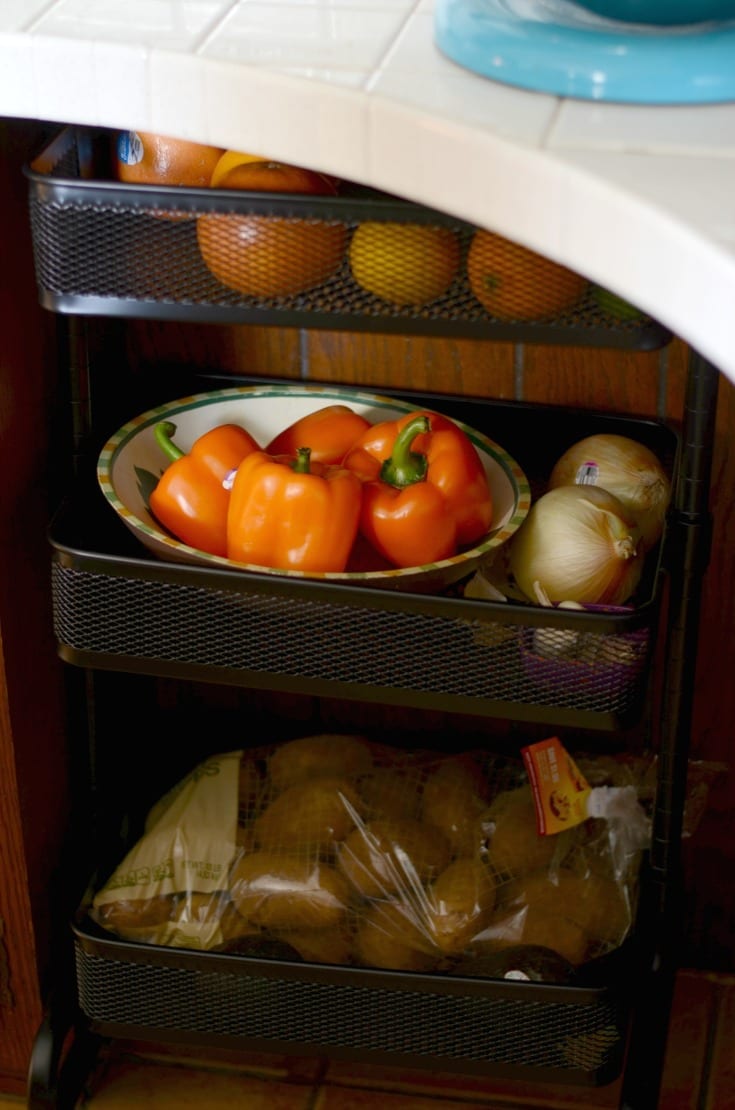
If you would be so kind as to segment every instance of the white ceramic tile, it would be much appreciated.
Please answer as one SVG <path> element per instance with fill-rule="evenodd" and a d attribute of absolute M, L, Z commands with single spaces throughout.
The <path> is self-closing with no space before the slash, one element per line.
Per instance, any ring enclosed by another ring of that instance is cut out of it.
<path fill-rule="evenodd" d="M 284 5 L 305 5 L 320 8 L 326 10 L 344 10 L 350 8 L 364 10 L 384 10 L 396 13 L 407 13 L 416 7 L 418 0 L 268 0 L 269 5 L 273 6 Z M 251 3 L 255 0 L 239 0 L 240 4 Z"/>
<path fill-rule="evenodd" d="M 80 40 L 88 39 L 127 42 L 174 50 L 192 50 L 233 4 L 234 0 L 57 0 L 56 4 L 34 25 L 34 29 L 45 34 Z"/>
<path fill-rule="evenodd" d="M 34 74 L 32 45 L 30 39 L 9 33 L 0 32 L 0 57 L 3 61 L 0 65 L 0 103 L 3 115 L 10 117 L 27 118 L 42 118 L 43 114 L 39 107 Z"/>
<path fill-rule="evenodd" d="M 362 180 L 366 172 L 367 132 L 367 103 L 363 94 L 340 88 L 327 89 L 319 83 L 280 74 L 267 74 L 261 71 L 212 63 L 206 69 L 206 110 L 211 123 L 207 136 L 208 141 L 233 149 L 251 150 L 305 166 Z M 257 111 L 246 110 L 249 103 L 257 104 Z"/>
<path fill-rule="evenodd" d="M 584 149 L 639 153 L 655 153 L 735 157 L 735 104 L 700 106 L 662 107 L 600 104 L 566 101 L 558 114 L 548 138 L 549 147 L 561 149 Z"/>
<path fill-rule="evenodd" d="M 699 230 L 705 236 L 714 239 L 735 234 L 735 159 L 685 158 L 670 155 L 610 154 L 597 152 L 567 151 L 563 154 L 564 163 L 589 173 L 591 181 L 600 180 L 625 191 L 627 195 L 675 219 L 681 226 Z"/>
<path fill-rule="evenodd" d="M 400 11 L 371 8 L 361 9 L 351 7 L 258 2 L 253 0 L 238 5 L 213 33 L 201 49 L 202 55 L 234 62 L 282 69 L 286 67 L 314 67 L 330 70 L 342 69 L 371 71 L 376 67 L 399 31 L 404 18 Z"/>
<path fill-rule="evenodd" d="M 38 104 L 41 118 L 80 124 L 96 124 L 105 122 L 99 117 L 97 105 L 97 86 L 95 74 L 93 42 L 62 39 L 35 33 L 31 38 L 34 77 Z"/>
<path fill-rule="evenodd" d="M 624 170 L 621 164 L 630 160 L 606 155 L 589 175 L 587 155 L 571 156 L 565 165 L 568 202 L 574 217 L 566 226 L 564 250 L 581 270 L 646 310 L 735 377 L 735 313 L 732 309 L 735 254 L 704 234 L 695 233 L 678 212 L 675 196 L 667 197 L 664 182 L 667 171 L 680 172 L 683 160 L 675 159 L 661 165 L 658 187 L 647 195 L 645 166 Z M 690 177 L 687 188 L 696 190 L 697 182 Z M 701 202 L 704 207 L 710 198 L 703 194 Z M 719 166 L 728 168 L 732 163 L 722 162 Z M 659 160 L 639 158 L 638 162 Z"/>
<path fill-rule="evenodd" d="M 445 58 L 435 45 L 433 16 L 422 12 L 412 17 L 406 24 L 379 70 L 368 82 L 369 91 L 394 102 L 412 106 L 446 120 L 456 120 L 490 130 L 495 134 L 511 136 L 523 143 L 541 144 L 560 102 L 554 97 L 515 89 L 470 73 Z"/>
<path fill-rule="evenodd" d="M 154 51 L 150 51 L 149 72 L 150 103 L 149 108 L 150 123 L 148 129 L 155 132 L 201 142 L 208 142 L 209 120 L 205 97 L 205 65 L 194 55 L 182 52 Z"/>
<path fill-rule="evenodd" d="M 296 77 L 317 81 L 333 86 L 339 86 L 353 88 L 364 88 L 370 78 L 365 70 L 335 69 L 313 66 L 284 66 L 278 68 L 278 72 Z"/>
<path fill-rule="evenodd" d="M 33 25 L 38 16 L 51 6 L 54 0 L 4 0 L 0 6 L 0 31 L 21 30 L 26 30 Z"/>
<path fill-rule="evenodd" d="M 526 154 L 523 148 L 515 148 L 489 133 L 478 133 L 471 127 L 453 124 L 417 109 L 397 106 L 374 96 L 370 102 L 370 183 L 405 196 L 410 195 L 426 204 L 492 227 L 500 226 L 514 212 L 516 221 L 522 227 L 526 216 L 533 213 L 536 199 L 529 187 L 530 179 L 525 169 Z"/>
<path fill-rule="evenodd" d="M 93 46 L 93 54 L 97 96 L 97 111 L 100 120 L 122 128 L 129 128 L 136 121 L 145 121 L 148 117 L 150 102 L 148 63 L 149 52 L 145 47 L 126 44 L 96 42 Z"/>

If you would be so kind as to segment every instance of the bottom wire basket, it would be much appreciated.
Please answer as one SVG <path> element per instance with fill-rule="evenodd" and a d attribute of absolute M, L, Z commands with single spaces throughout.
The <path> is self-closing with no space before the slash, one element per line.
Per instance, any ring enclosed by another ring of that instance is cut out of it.
<path fill-rule="evenodd" d="M 106 1035 L 177 1041 L 359 1059 L 378 1063 L 590 1085 L 608 1084 L 620 1074 L 630 1009 L 628 975 L 610 975 L 616 986 L 567 986 L 505 980 L 486 980 L 319 965 L 157 947 L 109 938 L 81 911 L 74 925 L 78 1002 L 93 1031 Z"/>

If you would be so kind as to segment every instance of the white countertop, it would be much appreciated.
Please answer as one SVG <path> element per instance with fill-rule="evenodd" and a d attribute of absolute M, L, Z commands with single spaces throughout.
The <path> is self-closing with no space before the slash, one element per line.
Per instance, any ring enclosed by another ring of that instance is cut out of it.
<path fill-rule="evenodd" d="M 153 131 L 259 153 L 337 174 L 428 204 L 502 233 L 573 268 L 639 305 L 690 343 L 735 381 L 735 103 L 692 107 L 639 107 L 566 100 L 507 87 L 464 70 L 442 56 L 435 44 L 433 0 L 0 0 L 0 110 L 5 116 Z"/>

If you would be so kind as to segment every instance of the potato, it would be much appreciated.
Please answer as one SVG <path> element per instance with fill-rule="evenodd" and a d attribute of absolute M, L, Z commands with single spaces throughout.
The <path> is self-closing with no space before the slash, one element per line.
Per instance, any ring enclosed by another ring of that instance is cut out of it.
<path fill-rule="evenodd" d="M 260 930 L 257 926 L 250 924 L 237 910 L 232 902 L 228 902 L 224 907 L 219 923 L 221 934 L 225 945 L 244 937 L 259 934 Z"/>
<path fill-rule="evenodd" d="M 444 952 L 455 953 L 463 951 L 469 943 L 488 923 L 494 910 L 496 898 L 495 885 L 492 875 L 486 865 L 476 858 L 461 858 L 453 861 L 439 876 L 429 889 L 427 921 L 428 929 L 435 942 Z"/>
<path fill-rule="evenodd" d="M 196 891 L 190 891 L 181 895 L 177 902 L 176 910 L 172 918 L 178 922 L 205 924 L 212 921 L 219 921 L 229 903 L 229 895 L 222 890 L 209 893 Z"/>
<path fill-rule="evenodd" d="M 354 778 L 369 771 L 372 765 L 372 757 L 367 739 L 355 736 L 340 734 L 321 734 L 296 739 L 280 745 L 273 753 L 268 762 L 268 770 L 275 789 L 281 791 L 296 783 L 322 776 L 338 778 Z"/>
<path fill-rule="evenodd" d="M 433 946 L 430 938 L 421 930 L 411 909 L 391 901 L 375 904 L 361 921 L 355 939 L 355 953 L 358 961 L 367 966 L 403 971 L 425 971 L 436 965 L 442 953 Z"/>
<path fill-rule="evenodd" d="M 474 952 L 493 951 L 519 944 L 541 946 L 552 949 L 573 965 L 578 965 L 586 960 L 589 946 L 587 936 L 580 926 L 568 918 L 561 907 L 552 913 L 532 904 L 521 907 L 499 909 L 493 916 L 484 930 L 474 938 L 471 948 Z"/>
<path fill-rule="evenodd" d="M 338 864 L 357 891 L 365 897 L 384 897 L 388 894 L 401 892 L 434 879 L 449 863 L 451 856 L 449 845 L 440 831 L 419 821 L 407 819 L 378 819 L 355 828 L 340 846 L 337 854 Z"/>
<path fill-rule="evenodd" d="M 242 851 L 252 851 L 256 846 L 255 832 L 253 827 L 249 825 L 238 824 L 236 830 L 236 845 Z"/>
<path fill-rule="evenodd" d="M 263 776 L 257 764 L 254 760 L 243 755 L 240 762 L 238 780 L 238 811 L 246 817 L 256 812 L 264 787 L 264 781 Z"/>
<path fill-rule="evenodd" d="M 339 927 L 328 929 L 315 929 L 291 930 L 280 933 L 279 937 L 296 950 L 304 961 L 329 964 L 344 965 L 350 963 L 352 950 L 352 938 L 347 928 Z"/>
<path fill-rule="evenodd" d="M 362 815 L 363 805 L 355 788 L 347 779 L 322 777 L 294 784 L 273 800 L 254 824 L 255 839 L 260 848 L 291 850 L 298 847 L 331 848 L 335 841 L 343 841 L 355 824 L 355 817 Z"/>
<path fill-rule="evenodd" d="M 174 919 L 176 914 L 177 894 L 164 894 L 149 898 L 123 899 L 96 907 L 95 913 L 99 922 L 107 928 L 120 933 L 125 930 L 155 927 Z"/>
<path fill-rule="evenodd" d="M 554 836 L 541 836 L 537 830 L 535 805 L 530 785 L 500 793 L 493 801 L 482 818 L 483 824 L 489 834 L 488 861 L 496 872 L 513 877 L 537 870 L 547 868 L 554 854 L 556 843 Z"/>
<path fill-rule="evenodd" d="M 453 850 L 457 855 L 470 856 L 478 852 L 482 841 L 480 818 L 486 808 L 484 778 L 478 765 L 471 758 L 445 760 L 431 771 L 424 785 L 422 811 L 424 820 L 436 827 L 446 836 Z"/>
<path fill-rule="evenodd" d="M 382 767 L 359 779 L 359 790 L 369 816 L 383 818 L 418 818 L 420 804 L 419 791 L 419 782 L 416 772 L 407 774 L 396 768 L 386 768 Z"/>
<path fill-rule="evenodd" d="M 349 889 L 343 877 L 332 867 L 318 860 L 271 852 L 255 852 L 245 856 L 234 865 L 230 877 L 230 888 L 233 902 L 237 910 L 250 924 L 273 930 L 330 928 L 339 924 L 344 918 L 350 899 Z"/>
<path fill-rule="evenodd" d="M 614 881 L 592 873 L 578 875 L 564 867 L 554 872 L 539 871 L 504 885 L 501 891 L 503 905 L 515 907 L 531 904 L 538 913 L 557 914 L 561 912 L 583 930 L 589 940 L 614 947 L 622 943 L 631 924 L 631 915 L 625 891 Z"/>

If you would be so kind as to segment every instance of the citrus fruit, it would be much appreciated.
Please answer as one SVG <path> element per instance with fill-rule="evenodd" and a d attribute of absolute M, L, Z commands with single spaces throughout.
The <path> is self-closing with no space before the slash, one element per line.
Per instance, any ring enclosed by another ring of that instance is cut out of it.
<path fill-rule="evenodd" d="M 336 195 L 336 190 L 332 183 L 322 174 L 302 167 L 268 160 L 252 158 L 246 162 L 241 162 L 231 166 L 218 176 L 218 188 L 260 191 Z"/>
<path fill-rule="evenodd" d="M 592 297 L 603 311 L 620 320 L 629 320 L 640 319 L 644 313 L 629 302 L 601 286 L 592 286 Z"/>
<path fill-rule="evenodd" d="M 226 150 L 220 157 L 215 166 L 211 176 L 210 185 L 215 188 L 220 186 L 222 179 L 234 169 L 241 165 L 253 162 L 262 162 L 268 160 L 261 155 L 231 150 Z"/>
<path fill-rule="evenodd" d="M 541 319 L 559 314 L 573 307 L 583 297 L 588 282 L 579 274 L 521 245 L 489 231 L 479 229 L 473 236 L 467 259 L 467 275 L 472 292 L 491 316 L 503 320 L 522 320 Z"/>
<path fill-rule="evenodd" d="M 257 188 L 257 184 L 253 184 L 254 179 L 248 169 L 241 169 L 256 163 L 270 168 L 266 170 L 256 171 L 256 174 L 268 172 L 272 176 L 278 173 L 286 173 L 293 183 L 294 174 L 310 175 L 317 172 L 286 164 L 256 154 L 227 150 L 218 161 L 212 174 L 211 186 L 215 188 L 244 189 Z M 337 179 L 327 174 L 319 174 L 327 183 L 336 187 Z M 277 182 L 269 186 L 274 192 L 278 190 Z M 285 191 L 296 191 L 292 186 Z M 306 188 L 302 191 L 308 192 L 312 189 Z"/>
<path fill-rule="evenodd" d="M 266 298 L 293 295 L 322 284 L 337 269 L 345 253 L 347 230 L 341 223 L 308 218 L 213 213 L 199 216 L 197 224 L 198 245 L 204 262 L 215 277 L 224 285 L 246 295 Z M 221 187 L 226 188 L 233 175 L 237 175 L 236 188 L 254 191 L 324 195 L 335 195 L 336 187 L 319 173 L 281 163 L 261 161 L 238 165 L 223 178 Z"/>
<path fill-rule="evenodd" d="M 442 296 L 447 290 L 459 268 L 460 260 L 459 242 L 454 232 L 447 228 L 418 224 L 368 221 L 359 225 L 354 232 L 349 249 L 349 260 L 354 279 L 362 288 L 387 302 L 398 305 L 421 305 Z"/>
<path fill-rule="evenodd" d="M 138 184 L 153 184 L 196 187 L 208 187 L 213 171 L 223 152 L 221 148 L 146 132 L 125 131 L 118 134 L 116 143 L 115 160 L 117 177 L 123 182 Z"/>

